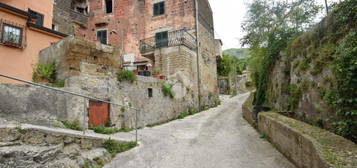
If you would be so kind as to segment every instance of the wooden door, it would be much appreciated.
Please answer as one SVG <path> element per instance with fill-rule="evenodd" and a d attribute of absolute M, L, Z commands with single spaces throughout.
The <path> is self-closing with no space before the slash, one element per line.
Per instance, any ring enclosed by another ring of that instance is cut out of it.
<path fill-rule="evenodd" d="M 109 119 L 109 104 L 107 103 L 91 100 L 89 102 L 89 125 L 92 126 L 105 126 L 106 123 Z"/>

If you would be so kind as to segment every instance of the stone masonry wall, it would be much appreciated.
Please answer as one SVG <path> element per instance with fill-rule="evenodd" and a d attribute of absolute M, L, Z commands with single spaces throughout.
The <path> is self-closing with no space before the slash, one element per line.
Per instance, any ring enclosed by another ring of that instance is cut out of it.
<path fill-rule="evenodd" d="M 135 107 L 140 109 L 138 122 L 139 126 L 143 126 L 154 123 L 168 120 L 191 109 L 197 109 L 196 93 L 194 90 L 194 85 L 190 79 L 186 74 L 179 70 L 174 63 L 172 67 L 176 72 L 170 80 L 166 81 L 153 78 L 137 76 L 137 80 L 133 83 L 125 81 L 118 82 L 117 77 L 118 68 L 120 61 L 116 62 L 117 56 L 115 48 L 108 46 L 110 48 L 102 48 L 106 45 L 93 45 L 93 42 L 70 38 L 41 52 L 40 62 L 45 63 L 51 63 L 55 62 L 58 68 L 58 75 L 61 79 L 65 79 L 65 89 L 74 92 L 98 98 L 122 105 Z M 89 107 L 89 100 L 79 97 L 65 97 L 66 104 L 62 107 L 66 112 L 68 121 L 78 120 L 83 125 L 88 127 L 88 116 L 85 107 Z M 133 128 L 135 125 L 135 110 L 114 105 L 110 105 L 110 118 L 111 122 L 115 127 L 122 128 Z M 174 98 L 169 98 L 164 96 L 161 90 L 163 83 L 169 83 L 173 85 Z M 190 52 L 182 48 L 176 47 L 176 54 L 181 53 Z M 148 88 L 153 89 L 153 97 L 148 98 Z M 174 59 L 178 58 L 173 51 Z M 191 55 L 181 55 L 189 58 Z M 185 52 L 177 52 L 182 49 Z M 181 61 L 188 61 L 186 58 Z"/>
<path fill-rule="evenodd" d="M 60 120 L 66 120 L 68 116 L 65 108 L 66 104 L 66 100 L 64 95 L 42 88 L 24 85 L 16 84 L 0 84 L 0 117 L 5 118 L 9 120 L 14 120 L 22 122 L 49 126 L 56 123 Z"/>
<path fill-rule="evenodd" d="M 212 104 L 212 102 L 216 100 L 218 97 L 219 92 L 218 88 L 217 75 L 217 64 L 215 52 L 215 43 L 213 34 L 208 30 L 201 24 L 199 22 L 199 44 L 200 42 L 199 51 L 200 55 L 199 56 L 200 79 L 201 87 L 200 85 L 201 93 L 201 98 L 202 104 L 203 106 Z"/>
<path fill-rule="evenodd" d="M 85 28 L 87 25 L 88 20 L 88 16 L 84 14 L 77 12 L 72 9 L 72 3 L 75 1 L 71 0 L 56 0 L 53 10 L 53 24 L 57 27 L 57 31 L 70 35 L 74 35 L 79 37 L 83 37 L 83 35 L 79 33 L 81 29 Z"/>
<path fill-rule="evenodd" d="M 104 8 L 103 0 L 89 0 L 90 11 L 88 24 L 88 28 L 82 31 L 86 39 L 92 40 L 96 40 L 96 31 L 104 29 L 108 31 L 108 44 L 115 46 L 122 46 L 124 54 L 134 54 L 136 58 L 140 57 L 139 46 L 139 41 L 147 38 L 154 37 L 156 32 L 167 31 L 171 31 L 185 28 L 192 29 L 195 27 L 194 10 L 194 0 L 188 0 L 185 1 L 181 0 L 151 0 L 141 1 L 115 0 L 113 6 L 113 13 L 109 14 L 106 14 Z M 153 16 L 153 3 L 165 1 L 165 15 Z"/>
<path fill-rule="evenodd" d="M 81 132 L 69 131 L 61 129 L 55 129 L 37 127 L 25 126 L 25 128 L 20 125 L 8 125 L 6 126 L 0 126 L 0 167 L 4 168 L 17 167 L 49 167 L 57 168 L 61 167 L 66 168 L 93 167 L 100 167 L 104 164 L 110 162 L 114 156 L 109 153 L 104 147 L 104 144 L 107 139 L 105 138 L 91 135 L 83 135 Z M 119 143 L 126 143 L 121 140 L 111 138 Z"/>
<path fill-rule="evenodd" d="M 148 124 L 156 123 L 166 121 L 174 118 L 181 114 L 193 109 L 197 109 L 196 104 L 197 104 L 194 92 L 182 83 L 176 80 L 165 81 L 154 78 L 142 77 L 138 76 L 137 80 L 133 83 L 127 82 L 123 82 L 119 83 L 120 91 L 124 97 L 125 103 L 133 106 L 140 109 L 138 112 L 138 126 L 140 127 L 144 126 Z M 124 118 L 124 123 L 125 127 L 132 128 L 135 124 L 135 111 L 131 110 L 132 111 L 125 111 L 123 116 Z M 173 98 L 166 96 L 162 93 L 162 83 L 168 83 L 173 85 L 172 89 L 174 96 Z M 153 96 L 149 98 L 148 91 L 149 87 L 153 92 Z"/>
<path fill-rule="evenodd" d="M 81 70 L 80 65 L 81 62 L 86 62 L 101 65 L 96 71 L 104 73 L 115 72 L 119 70 L 121 66 L 122 59 L 119 52 L 118 48 L 113 47 L 96 43 L 89 41 L 80 39 L 73 37 L 68 37 L 63 40 L 52 46 L 41 51 L 40 54 L 39 63 L 56 63 L 56 71 L 58 79 L 65 79 L 71 76 L 79 74 Z"/>

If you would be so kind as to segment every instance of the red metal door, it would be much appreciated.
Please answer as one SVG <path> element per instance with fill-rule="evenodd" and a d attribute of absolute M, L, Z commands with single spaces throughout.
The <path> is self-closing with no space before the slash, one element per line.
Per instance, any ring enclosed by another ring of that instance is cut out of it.
<path fill-rule="evenodd" d="M 90 100 L 89 103 L 89 125 L 92 126 L 104 126 L 109 119 L 109 104 L 107 103 L 96 101 Z"/>

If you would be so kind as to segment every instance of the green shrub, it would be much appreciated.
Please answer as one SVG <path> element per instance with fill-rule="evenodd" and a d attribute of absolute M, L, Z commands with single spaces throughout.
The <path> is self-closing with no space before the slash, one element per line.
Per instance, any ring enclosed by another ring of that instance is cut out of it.
<path fill-rule="evenodd" d="M 337 85 L 336 90 L 332 92 L 325 95 L 325 99 L 332 102 L 337 107 L 337 111 L 341 118 L 344 118 L 339 122 L 337 124 L 337 128 L 336 133 L 345 137 L 357 143 L 357 91 L 357 60 L 357 31 L 352 31 L 342 40 L 338 47 L 334 62 L 334 70 L 336 77 L 336 81 Z M 357 8 L 350 9 L 354 1 L 348 0 L 345 7 L 347 12 L 351 12 L 348 10 L 354 10 L 354 19 L 357 19 Z M 346 17 L 343 13 L 341 17 Z M 347 18 L 340 18 L 343 20 Z"/>
<path fill-rule="evenodd" d="M 79 120 L 75 120 L 71 122 L 66 121 L 62 121 L 62 122 L 66 128 L 74 130 L 82 131 L 84 130 L 80 125 L 80 124 Z"/>
<path fill-rule="evenodd" d="M 169 96 L 171 98 L 175 97 L 174 96 L 172 89 L 172 85 L 165 83 L 163 83 L 162 86 L 162 91 L 164 95 L 165 96 Z"/>
<path fill-rule="evenodd" d="M 157 75 L 161 73 L 162 72 L 158 69 L 154 69 L 152 72 L 153 75 Z"/>
<path fill-rule="evenodd" d="M 120 110 L 123 114 L 126 110 L 126 108 L 125 107 L 121 107 Z"/>
<path fill-rule="evenodd" d="M 309 61 L 305 56 L 304 59 L 300 62 L 298 66 L 299 70 L 303 72 L 307 70 L 309 66 Z"/>
<path fill-rule="evenodd" d="M 138 144 L 135 142 L 120 142 L 109 139 L 103 143 L 103 147 L 110 153 L 114 156 L 118 153 L 124 152 L 130 150 L 132 148 L 136 147 Z"/>
<path fill-rule="evenodd" d="M 136 76 L 135 76 L 134 72 L 133 72 L 129 70 L 123 70 L 119 72 L 117 77 L 118 79 L 118 81 L 125 81 L 134 82 L 136 80 Z"/>
<path fill-rule="evenodd" d="M 33 78 L 32 76 L 34 82 L 38 82 L 41 79 L 45 79 L 52 83 L 53 82 L 55 82 L 56 78 L 56 68 L 55 64 L 37 64 L 35 67 L 33 74 Z"/>

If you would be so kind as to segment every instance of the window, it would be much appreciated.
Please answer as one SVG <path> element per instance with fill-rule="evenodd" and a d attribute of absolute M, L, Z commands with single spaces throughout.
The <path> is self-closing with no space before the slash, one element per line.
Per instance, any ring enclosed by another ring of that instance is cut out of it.
<path fill-rule="evenodd" d="M 164 47 L 168 46 L 168 32 L 166 31 L 164 32 L 156 33 L 155 37 L 155 41 L 156 45 L 157 48 Z"/>
<path fill-rule="evenodd" d="M 103 44 L 107 44 L 107 30 L 98 30 L 97 33 L 97 40 L 98 40 Z"/>
<path fill-rule="evenodd" d="M 153 7 L 153 15 L 156 16 L 163 15 L 165 12 L 165 2 L 158 2 L 160 3 L 155 3 Z"/>
<path fill-rule="evenodd" d="M 107 10 L 105 10 L 107 14 L 112 13 L 113 9 L 113 4 L 112 0 L 105 0 L 105 9 Z"/>
<path fill-rule="evenodd" d="M 22 28 L 17 27 L 6 24 L 3 24 L 2 42 L 8 45 L 10 45 L 16 47 L 20 47 L 22 42 Z"/>
<path fill-rule="evenodd" d="M 148 96 L 149 98 L 153 97 L 153 89 L 152 88 L 148 88 Z"/>
<path fill-rule="evenodd" d="M 41 26 L 43 26 L 44 19 L 44 15 L 35 11 L 34 11 L 30 9 L 29 8 L 28 12 L 33 15 L 36 16 L 36 23 L 34 24 Z"/>

